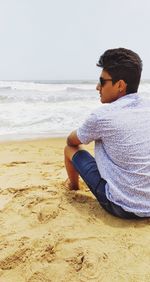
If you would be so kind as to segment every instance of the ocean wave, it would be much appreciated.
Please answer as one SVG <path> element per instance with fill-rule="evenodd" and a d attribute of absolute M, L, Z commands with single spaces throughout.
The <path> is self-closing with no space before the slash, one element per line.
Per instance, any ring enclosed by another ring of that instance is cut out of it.
<path fill-rule="evenodd" d="M 91 90 L 87 91 L 77 91 L 73 90 L 58 92 L 57 93 L 37 91 L 38 92 L 28 91 L 20 91 L 12 90 L 9 92 L 0 92 L 0 103 L 14 103 L 18 102 L 31 103 L 60 103 L 70 101 L 82 101 L 86 100 L 87 101 L 90 99 L 96 99 L 97 95 L 96 94 L 96 90 L 92 91 Z"/>
<path fill-rule="evenodd" d="M 0 82 L 0 139 L 7 135 L 8 140 L 12 136 L 19 136 L 19 138 L 24 138 L 24 136 L 40 136 L 61 134 L 65 134 L 71 132 L 73 128 L 77 128 L 85 119 L 87 115 L 101 104 L 94 84 L 87 83 L 75 84 L 46 84 L 44 85 L 39 83 L 39 85 L 33 82 Z M 142 94 L 149 98 L 150 87 L 149 83 L 145 82 L 139 86 L 139 92 L 145 92 Z M 18 89 L 22 87 L 22 90 Z M 42 89 L 47 89 L 46 91 Z"/>
<path fill-rule="evenodd" d="M 95 84 L 91 83 L 82 84 L 84 83 L 78 84 L 74 84 L 56 83 L 47 83 L 31 82 L 13 81 L 0 81 L 0 90 L 9 90 L 7 89 L 14 90 L 24 90 L 28 91 L 29 90 L 36 91 L 51 92 L 68 91 L 78 91 L 78 90 L 82 91 L 87 90 L 91 90 L 95 89 Z"/>

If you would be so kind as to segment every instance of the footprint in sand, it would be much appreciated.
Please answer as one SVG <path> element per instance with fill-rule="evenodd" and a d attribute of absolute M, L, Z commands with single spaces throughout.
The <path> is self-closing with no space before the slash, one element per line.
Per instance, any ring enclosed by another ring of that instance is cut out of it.
<path fill-rule="evenodd" d="M 26 260 L 30 255 L 30 249 L 26 247 L 21 247 L 16 250 L 9 250 L 9 254 L 8 256 L 4 254 L 2 256 L 1 254 L 0 264 L 0 268 L 3 270 L 7 270 L 12 269 L 18 266 L 18 264 L 26 261 Z M 5 251 L 6 253 L 6 250 Z"/>
<path fill-rule="evenodd" d="M 55 250 L 54 246 L 49 244 L 48 246 L 43 249 L 45 250 L 42 250 L 40 258 L 40 260 L 44 260 L 48 262 L 48 263 L 52 262 L 55 258 Z"/>
<path fill-rule="evenodd" d="M 66 263 L 67 262 L 74 268 L 76 272 L 79 272 L 82 268 L 83 263 L 85 255 L 83 251 L 80 251 L 72 257 L 66 259 Z"/>
<path fill-rule="evenodd" d="M 16 196 L 16 200 L 20 206 L 19 213 L 23 216 L 29 216 L 29 214 L 35 215 L 39 223 L 45 223 L 52 219 L 56 218 L 59 214 L 60 210 L 60 205 L 62 200 L 60 195 L 59 194 L 56 190 L 48 189 L 44 191 L 32 191 L 29 189 L 23 191 L 23 196 L 22 194 L 21 196 L 19 192 Z"/>
<path fill-rule="evenodd" d="M 59 203 L 55 203 L 55 204 L 48 203 L 46 207 L 45 205 L 43 208 L 43 204 L 41 207 L 37 207 L 36 210 L 36 211 L 39 210 L 37 213 L 37 217 L 40 223 L 45 223 L 49 221 L 50 219 L 54 219 L 59 215 L 60 211 L 59 207 Z"/>
<path fill-rule="evenodd" d="M 76 251 L 73 257 L 67 258 L 66 261 L 67 262 L 74 268 L 76 272 L 79 272 L 79 277 L 80 277 L 79 281 L 87 282 L 88 281 L 98 281 L 96 282 L 106 281 L 104 276 L 102 277 L 101 271 L 101 267 L 105 267 L 105 264 L 107 264 L 108 256 L 106 253 L 98 254 L 93 253 L 86 250 L 83 250 L 82 248 L 80 249 L 76 249 Z"/>
<path fill-rule="evenodd" d="M 91 252 L 87 251 L 82 264 L 82 268 L 80 272 L 80 275 L 81 281 L 86 281 L 84 282 L 91 281 L 98 281 L 96 282 L 105 281 L 109 281 L 104 279 L 106 278 L 103 271 L 103 275 L 102 276 L 101 268 L 109 267 L 107 263 L 109 258 L 107 254 L 106 253 L 98 254 Z"/>

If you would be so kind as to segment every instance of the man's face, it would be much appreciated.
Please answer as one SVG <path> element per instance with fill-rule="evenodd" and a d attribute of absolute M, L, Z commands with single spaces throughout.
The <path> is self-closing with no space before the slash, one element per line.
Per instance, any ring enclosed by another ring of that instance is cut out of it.
<path fill-rule="evenodd" d="M 110 103 L 118 99 L 120 96 L 119 81 L 114 84 L 112 84 L 112 79 L 110 75 L 105 71 L 103 69 L 100 75 L 101 81 L 103 83 L 98 83 L 96 87 L 96 90 L 98 90 L 100 95 L 100 101 L 103 103 Z"/>

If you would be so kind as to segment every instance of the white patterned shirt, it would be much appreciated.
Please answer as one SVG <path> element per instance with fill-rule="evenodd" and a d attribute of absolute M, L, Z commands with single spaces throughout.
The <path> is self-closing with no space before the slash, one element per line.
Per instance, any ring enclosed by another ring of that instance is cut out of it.
<path fill-rule="evenodd" d="M 106 195 L 109 200 L 118 205 L 128 212 L 132 212 L 139 216 L 150 217 L 150 98 L 136 93 L 133 93 L 122 97 L 112 103 L 100 105 L 87 119 L 77 131 L 77 135 L 79 139 L 83 144 L 87 144 L 92 141 L 95 141 L 95 158 L 101 177 L 107 181 L 106 188 Z"/>

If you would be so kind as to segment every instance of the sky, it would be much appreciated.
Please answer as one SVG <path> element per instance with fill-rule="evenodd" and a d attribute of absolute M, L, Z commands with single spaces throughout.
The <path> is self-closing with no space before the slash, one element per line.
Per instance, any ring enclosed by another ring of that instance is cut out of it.
<path fill-rule="evenodd" d="M 124 47 L 132 50 L 138 53 L 143 61 L 143 68 L 142 79 L 150 79 L 150 41 L 149 37 L 150 15 L 150 0 L 111 0 L 107 1 L 97 0 L 0 0 L 0 80 L 91 80 L 96 80 L 99 75 L 100 71 L 96 64 L 100 56 L 105 50 L 113 48 Z"/>

